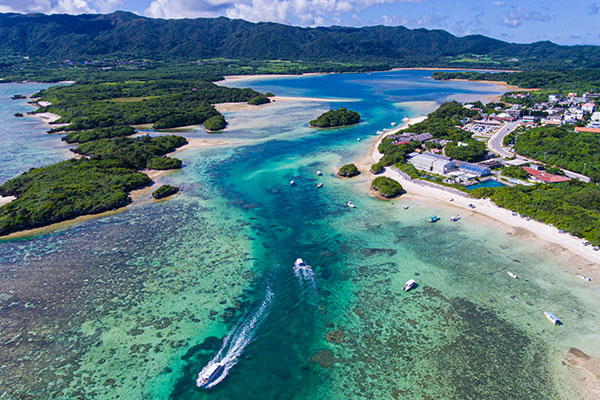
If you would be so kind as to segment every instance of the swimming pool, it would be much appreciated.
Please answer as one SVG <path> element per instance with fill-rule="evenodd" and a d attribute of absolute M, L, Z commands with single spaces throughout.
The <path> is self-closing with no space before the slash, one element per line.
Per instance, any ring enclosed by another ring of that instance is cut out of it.
<path fill-rule="evenodd" d="M 503 187 L 507 186 L 495 180 L 491 179 L 479 183 L 467 186 L 465 187 L 469 190 L 471 190 L 484 187 Z"/>

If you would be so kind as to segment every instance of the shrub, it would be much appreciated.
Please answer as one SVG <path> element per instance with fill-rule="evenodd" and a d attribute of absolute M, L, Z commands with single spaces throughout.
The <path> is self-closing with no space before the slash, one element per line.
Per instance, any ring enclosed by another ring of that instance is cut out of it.
<path fill-rule="evenodd" d="M 207 131 L 211 132 L 215 132 L 223 130 L 227 125 L 227 123 L 223 115 L 218 115 L 207 119 L 204 123 L 204 127 Z"/>
<path fill-rule="evenodd" d="M 392 198 L 398 196 L 404 192 L 403 188 L 400 183 L 390 178 L 386 177 L 377 177 L 372 181 L 371 188 L 379 192 L 380 195 L 386 198 Z"/>
<path fill-rule="evenodd" d="M 357 167 L 353 164 L 346 164 L 339 169 L 338 174 L 340 176 L 344 177 L 348 177 L 348 178 L 356 176 L 360 174 L 360 172 Z"/>
<path fill-rule="evenodd" d="M 179 192 L 180 188 L 169 185 L 163 185 L 160 187 L 152 193 L 152 196 L 156 199 L 161 199 L 175 194 Z"/>

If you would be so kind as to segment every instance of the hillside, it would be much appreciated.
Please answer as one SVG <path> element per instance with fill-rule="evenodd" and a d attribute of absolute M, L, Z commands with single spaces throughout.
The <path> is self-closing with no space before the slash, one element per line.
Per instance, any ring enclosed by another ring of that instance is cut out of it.
<path fill-rule="evenodd" d="M 409 29 L 402 27 L 376 26 L 359 28 L 335 27 L 304 28 L 273 23 L 252 23 L 241 20 L 232 20 L 222 17 L 173 20 L 152 19 L 125 12 L 116 12 L 104 15 L 88 15 L 0 14 L 0 56 L 4 61 L 18 55 L 48 60 L 83 59 L 98 59 L 104 57 L 126 57 L 135 58 L 193 60 L 220 58 L 267 60 L 281 59 L 294 60 L 389 62 L 397 66 L 454 65 L 529 68 L 572 65 L 594 67 L 600 67 L 600 46 L 561 46 L 548 42 L 528 44 L 513 44 L 479 35 L 456 37 L 443 30 Z M 509 61 L 518 57 L 519 62 Z"/>

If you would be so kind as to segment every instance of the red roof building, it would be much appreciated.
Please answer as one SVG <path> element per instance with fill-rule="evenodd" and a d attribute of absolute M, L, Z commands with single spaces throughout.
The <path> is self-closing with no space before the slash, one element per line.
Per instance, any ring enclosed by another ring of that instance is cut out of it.
<path fill-rule="evenodd" d="M 595 133 L 600 133 L 600 129 L 596 128 L 581 127 L 577 127 L 575 128 L 576 132 L 580 132 Z"/>
<path fill-rule="evenodd" d="M 557 175 L 550 174 L 543 171 L 539 171 L 529 167 L 522 167 L 525 171 L 536 179 L 546 183 L 557 183 L 570 181 L 570 178 L 565 177 Z"/>

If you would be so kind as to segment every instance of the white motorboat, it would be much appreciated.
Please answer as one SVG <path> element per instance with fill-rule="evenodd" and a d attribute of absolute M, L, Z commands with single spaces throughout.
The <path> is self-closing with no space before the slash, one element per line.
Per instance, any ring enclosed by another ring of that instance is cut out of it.
<path fill-rule="evenodd" d="M 198 376 L 196 383 L 199 388 L 205 388 L 215 381 L 223 373 L 224 367 L 222 364 L 215 363 L 202 374 Z"/>
<path fill-rule="evenodd" d="M 360 141 L 362 139 L 358 138 L 357 137 L 357 141 Z"/>
<path fill-rule="evenodd" d="M 545 316 L 555 325 L 560 325 L 562 324 L 559 318 L 554 315 L 553 313 L 549 312 L 544 312 Z"/>
<path fill-rule="evenodd" d="M 317 188 L 321 188 L 323 185 L 320 181 L 317 185 Z"/>
<path fill-rule="evenodd" d="M 583 275 L 577 274 L 577 277 L 583 280 L 587 281 L 591 281 L 591 278 Z"/>
<path fill-rule="evenodd" d="M 323 175 L 321 171 L 319 169 L 316 174 L 318 176 L 322 176 Z"/>
<path fill-rule="evenodd" d="M 350 201 L 348 201 L 347 204 L 348 207 L 352 208 L 356 208 L 356 205 L 354 204 Z"/>
<path fill-rule="evenodd" d="M 289 182 L 290 186 L 294 186 L 295 185 L 295 181 L 293 180 L 292 180 Z"/>
<path fill-rule="evenodd" d="M 457 215 L 449 218 L 450 222 L 456 222 L 460 220 L 461 218 L 461 217 Z"/>
<path fill-rule="evenodd" d="M 518 279 L 518 275 L 512 272 L 508 271 L 507 272 L 507 273 L 510 277 L 514 279 Z"/>
<path fill-rule="evenodd" d="M 390 124 L 392 127 L 397 125 L 397 123 L 395 122 L 391 122 L 391 124 Z"/>
<path fill-rule="evenodd" d="M 410 206 L 406 205 L 404 207 L 405 210 L 409 209 L 409 207 Z"/>
<path fill-rule="evenodd" d="M 416 284 L 416 282 L 414 279 L 410 279 L 410 280 L 406 282 L 402 289 L 404 291 L 408 291 L 412 289 Z"/>
<path fill-rule="evenodd" d="M 376 133 L 379 135 L 384 133 L 384 131 L 378 130 Z"/>

